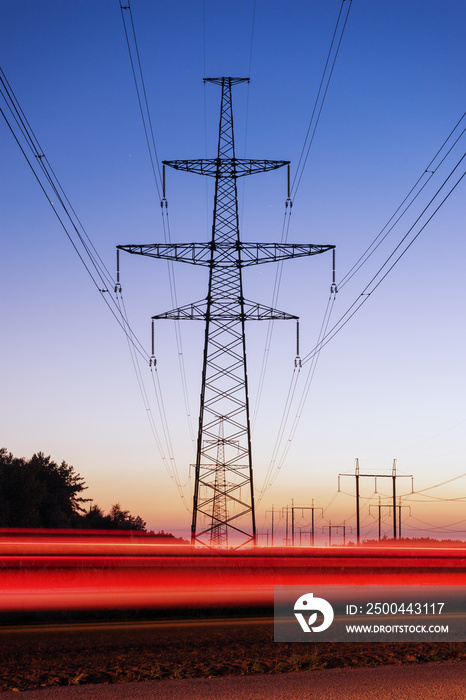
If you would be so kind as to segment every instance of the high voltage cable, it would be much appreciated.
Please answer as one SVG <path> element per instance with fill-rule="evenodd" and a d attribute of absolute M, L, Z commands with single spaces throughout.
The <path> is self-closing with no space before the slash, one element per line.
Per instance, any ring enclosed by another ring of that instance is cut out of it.
<path fill-rule="evenodd" d="M 250 47 L 248 69 L 247 75 L 249 79 L 251 75 L 252 60 L 254 38 L 256 7 L 256 0 L 253 0 Z M 245 121 L 244 150 L 244 157 L 247 157 L 247 146 L 248 136 L 249 114 L 250 86 L 248 81 L 247 85 L 246 98 Z M 242 200 L 241 205 L 241 217 L 240 226 L 242 227 L 244 211 L 245 188 L 246 186 L 244 179 L 241 185 L 242 192 L 241 196 Z"/>
<path fill-rule="evenodd" d="M 462 533 L 466 530 L 449 529 L 466 522 L 466 519 L 443 525 L 429 523 L 411 515 L 407 515 L 404 520 L 405 521 L 412 519 L 430 527 L 424 528 L 418 526 L 412 527 L 405 524 L 403 529 L 410 530 L 422 530 L 438 532 Z M 378 517 L 373 515 L 368 508 L 360 523 L 362 529 L 366 528 L 366 536 L 375 529 Z M 334 494 L 327 505 L 322 510 L 322 515 L 319 515 L 319 519 L 330 521 L 325 515 L 340 493 L 354 500 L 355 494 L 339 489 Z M 386 500 L 392 501 L 392 494 L 384 494 L 379 491 L 373 491 L 372 495 L 365 497 L 360 497 L 361 507 L 372 505 L 370 502 L 373 500 L 375 495 L 382 495 Z M 282 531 L 285 518 L 279 508 L 274 514 L 278 519 L 278 524 L 277 531 Z M 451 482 L 466 476 L 465 473 L 447 481 L 428 488 L 435 488 Z M 385 513 L 382 517 L 382 522 L 386 522 L 393 517 Z M 462 499 L 438 499 L 443 501 L 458 500 Z M 344 518 L 345 522 L 352 519 L 352 515 L 348 518 Z M 367 519 L 373 519 L 372 523 L 367 524 Z M 406 494 L 399 497 L 406 498 Z M 301 516 L 305 520 L 307 516 Z M 299 506 L 295 508 L 299 511 Z M 396 508 L 400 507 L 397 504 Z"/>
<path fill-rule="evenodd" d="M 367 537 L 371 535 L 374 531 L 377 525 L 376 519 L 374 519 L 374 522 L 370 524 L 369 528 L 370 529 L 366 530 L 365 535 Z"/>
<path fill-rule="evenodd" d="M 426 522 L 414 516 L 408 516 L 410 517 L 418 522 L 422 523 L 422 524 L 439 528 L 444 529 L 456 526 L 457 525 L 461 525 L 462 523 L 466 523 L 466 519 L 461 520 L 456 522 L 444 525 L 440 525 Z"/>
<path fill-rule="evenodd" d="M 274 449 L 262 487 L 259 491 L 258 503 L 260 503 L 265 492 L 271 487 L 278 475 L 285 461 L 293 439 L 295 435 L 310 388 L 313 380 L 319 357 L 317 352 L 309 368 L 305 383 L 303 388 L 294 419 L 292 424 L 284 447 L 282 448 L 284 436 L 292 406 L 292 401 L 296 391 L 300 368 L 299 365 L 297 374 L 295 369 L 291 381 L 286 404 L 283 413 L 279 431 L 275 443 Z M 319 339 L 325 334 L 329 323 L 336 296 L 336 290 L 332 290 L 327 305 L 319 334 Z M 280 453 L 280 448 L 282 451 L 279 459 L 276 459 Z"/>
<path fill-rule="evenodd" d="M 364 504 L 368 505 L 375 495 L 381 495 L 387 500 L 391 501 L 393 495 L 389 494 L 384 494 L 378 491 L 374 491 L 371 496 L 364 498 L 360 497 L 360 501 L 364 506 Z M 332 505 L 338 495 L 341 494 L 349 497 L 353 499 L 355 498 L 355 493 L 350 493 L 340 489 L 334 495 L 330 501 L 324 509 L 324 513 Z M 466 520 L 462 520 L 450 524 L 436 527 L 443 528 L 447 528 L 466 522 Z M 462 501 L 462 498 L 452 499 L 445 499 L 439 498 L 435 500 L 448 502 L 453 501 Z M 455 478 L 429 488 L 433 488 L 458 479 L 465 475 L 463 474 Z M 429 526 L 430 524 L 411 515 L 406 517 L 406 521 L 408 518 L 412 518 Z M 407 499 L 411 494 L 400 495 L 400 499 Z M 411 502 L 426 502 L 424 501 L 419 501 L 415 499 Z M 382 516 L 386 519 L 390 516 Z M 396 505 L 397 509 L 400 506 Z M 370 516 L 373 517 L 377 516 Z"/>
<path fill-rule="evenodd" d="M 101 276 L 101 282 L 104 277 L 109 287 L 113 287 L 114 283 L 111 274 L 99 254 L 85 230 L 83 225 L 62 187 L 51 165 L 43 152 L 34 132 L 25 115 L 2 69 L 0 68 L 2 85 L 5 91 L 1 93 L 7 104 L 14 119 L 30 149 L 38 160 L 45 176 L 63 206 L 62 198 L 66 202 L 78 225 L 75 229 L 81 243 L 91 258 L 87 247 L 88 243 L 96 257 L 93 261 L 94 266 Z M 87 241 L 87 244 L 82 237 L 79 228 Z"/>
<path fill-rule="evenodd" d="M 392 231 L 420 195 L 440 167 L 464 134 L 466 129 L 463 130 L 439 162 L 434 166 L 435 161 L 442 152 L 447 144 L 466 116 L 466 111 L 459 120 L 435 155 L 424 170 L 418 179 L 394 213 L 376 237 L 352 267 L 343 277 L 339 282 L 338 287 L 340 291 L 368 260 Z M 417 189 L 423 179 L 424 183 Z M 400 210 L 400 215 L 395 219 Z M 407 205 L 402 209 L 405 204 Z"/>
<path fill-rule="evenodd" d="M 256 0 L 253 0 L 252 19 L 251 33 L 250 48 L 249 56 L 248 73 L 249 78 L 251 75 L 253 48 L 254 36 L 255 26 L 256 4 Z"/>
<path fill-rule="evenodd" d="M 160 200 L 162 199 L 160 183 L 162 179 L 150 114 L 138 47 L 132 14 L 131 8 L 129 0 L 127 0 L 124 6 L 120 0 L 120 8 L 131 66 L 134 81 L 147 145 L 155 183 Z M 140 90 L 129 36 L 125 18 L 126 11 L 128 11 L 130 19 L 132 39 L 133 40 L 139 77 L 141 85 L 141 90 Z M 143 99 L 141 99 L 141 91 Z"/>
<path fill-rule="evenodd" d="M 424 489 L 420 489 L 412 492 L 414 494 L 423 493 L 428 490 L 434 489 L 462 478 L 466 477 L 466 472 L 464 473 L 459 475 L 448 480 L 432 486 L 428 487 Z"/>
<path fill-rule="evenodd" d="M 129 0 L 123 5 L 120 0 L 119 4 L 138 102 L 155 185 L 161 205 L 162 223 L 165 242 L 170 242 L 171 238 L 167 203 L 162 185 L 162 177 L 146 90 L 140 55 L 132 12 Z M 173 473 L 173 478 L 177 486 L 181 499 L 187 509 L 187 505 L 178 474 L 171 441 L 170 433 L 166 416 L 158 373 L 151 362 L 151 374 L 163 432 L 168 450 L 171 466 L 169 473 Z M 187 415 L 191 441 L 194 441 L 186 382 L 181 334 L 179 322 L 175 322 L 175 333 L 182 385 L 183 395 Z M 170 293 L 173 306 L 177 307 L 177 299 L 175 275 L 172 262 L 167 261 Z M 126 16 L 129 16 L 131 32 L 128 32 Z"/>
<path fill-rule="evenodd" d="M 160 385 L 155 383 L 153 375 L 155 368 L 151 363 L 151 372 L 157 404 L 159 412 L 159 416 L 165 441 L 166 450 L 168 454 L 169 461 L 167 461 L 160 437 L 155 424 L 143 377 L 136 354 L 134 352 L 134 344 L 130 343 L 128 338 L 129 349 L 142 398 L 151 429 L 153 434 L 163 463 L 171 479 L 175 482 L 184 505 L 189 511 L 182 489 L 177 469 L 172 446 Z M 127 312 L 121 292 L 117 292 L 120 298 L 123 314 L 127 322 Z"/>
<path fill-rule="evenodd" d="M 292 425 L 286 445 L 278 466 L 278 470 L 282 467 L 285 460 L 298 426 L 299 421 L 313 380 L 319 358 L 319 352 L 314 357 L 314 362 L 310 365 L 305 383 L 298 406 L 294 421 Z M 328 301 L 321 327 L 319 337 L 325 335 L 331 316 L 336 297 L 336 290 L 333 290 L 330 295 Z"/>
<path fill-rule="evenodd" d="M 374 241 L 344 278 L 339 288 L 348 282 L 384 240 L 417 198 L 456 145 L 463 135 L 465 130 L 461 132 L 447 152 L 435 166 L 434 170 L 430 172 L 432 166 L 461 123 L 465 115 L 462 116 L 423 173 L 396 211 Z M 340 34 L 330 73 L 324 91 L 323 86 L 340 22 L 344 4 L 343 0 L 331 44 L 308 129 L 298 165 L 297 172 L 293 181 L 294 195 L 301 180 L 302 174 L 314 137 L 328 87 L 338 53 L 348 17 L 350 6 L 343 21 L 343 27 Z M 313 350 L 304 357 L 303 364 L 311 360 L 339 331 L 362 305 L 367 300 L 369 295 L 376 289 L 422 231 L 432 217 L 430 217 L 399 257 L 373 289 L 367 294 L 367 286 L 361 296 L 366 294 L 350 317 L 344 321 L 347 315 L 357 303 L 357 301 L 353 304 L 328 333 L 318 342 Z M 378 240 L 416 189 L 427 172 L 429 176 L 419 190 L 418 190 L 402 212 L 377 245 L 375 245 Z M 317 117 L 307 149 L 306 155 L 300 174 L 298 174 L 311 128 L 316 112 Z M 462 179 L 463 175 L 434 212 L 433 216 L 443 204 Z M 377 274 L 381 272 L 398 248 L 399 245 L 387 260 Z M 317 105 L 323 89 L 323 98 L 319 110 Z M 437 196 L 450 177 L 446 180 L 433 199 Z M 287 444 L 287 452 L 290 446 L 292 435 Z M 375 281 L 374 277 L 369 284 Z M 401 241 L 405 240 L 406 236 Z"/>
<path fill-rule="evenodd" d="M 444 502 L 462 502 L 466 501 L 466 496 L 462 496 L 454 498 L 443 498 L 439 497 L 429 496 L 429 500 L 417 499 L 409 499 L 409 503 L 413 502 L 414 503 L 428 503 L 433 504 L 433 501 Z M 406 494 L 403 498 L 407 498 Z"/>
<path fill-rule="evenodd" d="M 295 199 L 303 174 L 314 138 L 330 83 L 348 19 L 350 9 L 352 0 L 342 0 L 339 13 L 335 27 L 325 65 L 306 134 L 291 189 L 293 199 Z M 346 14 L 342 13 L 346 4 L 347 6 Z"/>
<path fill-rule="evenodd" d="M 466 174 L 466 171 L 462 174 L 430 215 L 426 221 L 408 243 L 391 265 L 385 270 L 396 253 L 412 232 L 422 217 L 426 214 L 460 165 L 466 156 L 466 152 L 456 164 L 413 224 L 408 230 L 401 240 L 357 298 L 324 337 L 302 360 L 303 364 L 309 361 L 339 333 L 342 329 L 381 284 L 417 239 L 463 179 Z"/>
<path fill-rule="evenodd" d="M 346 25 L 351 4 L 351 0 L 343 0 L 340 9 L 316 99 L 299 160 L 295 177 L 292 186 L 294 197 L 296 195 L 313 141 L 337 58 Z M 274 464 L 281 445 L 297 385 L 299 374 L 299 370 L 293 372 L 274 450 L 259 498 L 259 503 L 265 491 L 275 478 L 285 459 L 290 445 L 290 440 L 285 448 L 284 454 L 278 464 L 275 474 L 272 478 Z M 269 321 L 260 375 L 257 399 L 252 423 L 254 428 L 263 390 L 273 332 L 273 324 Z M 276 306 L 280 288 L 283 264 L 279 263 L 276 274 L 273 295 L 272 307 Z M 292 203 L 290 197 L 286 204 L 289 209 L 285 212 L 286 228 L 284 223 L 282 231 L 282 240 L 286 229 L 285 240 L 287 239 L 290 223 Z M 315 370 L 315 364 L 309 373 L 304 392 L 304 402 L 306 398 Z M 205 1 L 203 7 L 204 66 L 205 72 L 205 50 L 206 42 Z M 254 28 L 255 8 L 254 4 L 251 38 L 250 61 L 251 66 Z M 325 315 L 324 320 L 325 325 L 324 333 L 326 332 L 330 318 Z M 299 404 L 302 411 L 303 399 Z M 345 2 L 348 7 L 344 14 Z M 295 434 L 292 428 L 292 436 Z M 314 127 L 311 134 L 313 123 Z"/>
<path fill-rule="evenodd" d="M 331 506 L 338 496 L 339 491 L 336 491 L 334 495 L 329 502 L 323 509 L 323 513 L 325 513 L 328 509 Z"/>
<path fill-rule="evenodd" d="M 183 397 L 187 419 L 191 443 L 195 446 L 195 439 L 192 421 L 187 384 L 186 371 L 184 360 L 184 355 L 181 331 L 181 324 L 179 320 L 175 320 L 174 327 L 178 361 L 182 387 Z M 167 261 L 169 281 L 170 295 L 173 308 L 178 308 L 178 303 L 174 266 L 171 261 Z M 164 223 L 164 237 L 166 242 L 171 240 L 171 233 L 170 224 L 167 207 L 162 208 L 162 219 Z M 167 235 L 165 235 L 165 217 L 166 219 L 166 225 Z"/>
<path fill-rule="evenodd" d="M 314 138 L 341 44 L 351 5 L 351 0 L 342 0 L 326 61 L 316 98 L 294 177 L 286 204 L 284 223 L 282 229 L 282 242 L 288 238 L 293 202 L 298 189 Z M 270 347 L 273 333 L 273 324 L 269 321 L 259 381 L 258 395 L 253 420 L 253 427 L 256 421 L 268 363 Z M 279 432 L 269 467 L 264 481 L 264 485 L 260 492 L 259 501 L 271 483 L 267 487 L 276 457 L 277 451 L 280 447 L 289 413 L 291 409 L 287 399 L 280 425 L 283 432 Z M 272 304 L 272 308 L 277 305 L 280 288 L 283 266 L 283 262 L 280 262 L 276 271 Z M 299 373 L 293 374 L 288 392 L 288 398 L 292 391 L 292 398 L 296 389 Z M 310 380 L 306 383 L 305 396 L 307 396 L 315 369 L 314 367 Z M 277 470 L 281 468 L 288 451 L 289 442 L 284 455 L 280 461 Z M 344 14 L 345 2 L 348 7 Z M 328 316 L 327 325 L 331 317 Z"/>
<path fill-rule="evenodd" d="M 0 92 L 26 144 L 22 144 L 18 135 L 2 108 L 0 110 L 17 144 L 65 233 L 89 276 L 114 317 L 127 336 L 131 334 L 132 342 L 137 343 L 136 351 L 143 357 L 149 357 L 140 343 L 127 325 L 118 308 L 116 302 L 110 294 L 104 294 L 111 291 L 106 287 L 115 285 L 108 270 L 101 265 L 100 260 L 92 251 L 93 245 L 89 246 L 84 239 L 90 240 L 69 202 L 59 181 L 51 167 L 14 94 L 2 70 L 0 69 L 0 81 L 2 88 Z M 61 214 L 52 200 L 51 195 L 47 190 L 47 183 L 57 199 L 62 210 Z M 84 251 L 90 262 L 91 267 L 86 261 L 79 249 L 79 243 L 83 247 Z M 67 219 L 78 240 L 75 241 L 64 219 Z M 27 155 L 25 147 L 29 148 L 33 156 L 33 162 Z M 41 172 L 45 181 L 41 179 Z"/>
<path fill-rule="evenodd" d="M 427 522 L 408 514 L 405 518 L 405 522 L 409 519 L 413 519 L 425 525 L 430 526 L 427 528 L 422 528 L 418 526 L 410 527 L 405 524 L 403 529 L 412 530 L 422 530 L 438 532 L 444 532 L 461 533 L 466 531 L 466 530 L 458 530 L 448 529 L 466 522 L 464 519 L 456 522 L 444 525 L 440 525 Z M 344 491 L 340 489 L 340 490 L 336 492 L 327 506 L 325 507 L 324 512 L 327 511 L 339 493 L 354 499 L 354 494 Z M 377 492 L 373 492 L 373 494 L 366 498 L 360 498 L 361 506 L 368 505 Z M 365 515 L 365 520 L 370 516 L 375 522 L 378 518 L 369 512 Z M 392 516 L 386 515 L 382 515 L 382 522 L 387 522 Z M 385 493 L 384 496 L 387 500 L 391 500 L 391 495 Z M 361 523 L 361 528 L 364 527 L 364 519 Z M 456 477 L 456 478 L 444 483 L 446 483 L 462 477 Z M 453 499 L 438 499 L 441 500 L 449 501 Z M 406 496 L 402 496 L 404 499 Z"/>
<path fill-rule="evenodd" d="M 161 210 L 164 240 L 165 243 L 171 242 L 171 235 L 167 201 L 162 183 L 162 177 L 148 101 L 133 17 L 129 0 L 124 3 L 120 0 L 119 3 L 124 30 L 142 122 L 154 180 L 161 206 Z M 175 335 L 184 402 L 191 442 L 194 444 L 194 435 L 189 404 L 181 329 L 179 320 L 175 320 Z M 173 307 L 178 307 L 174 266 L 171 261 L 167 261 L 170 294 Z M 130 33 L 127 27 L 126 18 L 127 13 L 130 20 Z"/>
<path fill-rule="evenodd" d="M 160 397 L 160 391 L 154 386 L 161 422 L 163 429 L 165 441 L 168 448 L 169 462 L 167 460 L 160 436 L 156 427 L 138 359 L 134 349 L 134 343 L 131 342 L 131 338 L 127 336 L 129 350 L 141 396 L 143 401 L 150 427 L 154 437 L 159 453 L 161 459 L 171 479 L 175 482 L 184 505 L 189 511 L 179 479 L 173 454 L 170 438 L 165 429 L 166 421 L 166 416 L 164 407 Z M 126 310 L 122 296 L 120 292 L 120 300 L 122 307 L 122 312 L 127 319 Z"/>
<path fill-rule="evenodd" d="M 301 362 L 297 357 L 298 365 L 295 360 L 295 367 L 293 371 L 278 431 L 268 469 L 262 487 L 259 491 L 258 506 L 264 494 L 272 484 L 284 462 L 290 443 L 286 445 L 284 453 L 280 460 L 276 463 L 281 447 L 289 416 L 292 408 L 292 404 L 300 375 Z M 274 325 L 272 321 L 269 321 L 260 375 L 257 400 L 253 420 L 253 427 L 256 421 L 260 401 L 263 389 Z M 273 309 L 277 306 L 281 283 L 283 268 L 283 260 L 278 265 L 275 279 L 271 305 Z M 288 239 L 292 209 L 291 202 L 287 200 L 282 230 L 281 242 L 286 242 Z M 331 292 L 322 323 L 318 339 L 324 334 L 328 325 L 335 298 L 335 291 Z M 305 396 L 307 396 L 314 374 L 317 362 L 317 358 L 309 373 L 305 386 Z"/>
<path fill-rule="evenodd" d="M 433 533 L 454 533 L 458 534 L 466 532 L 466 529 L 460 530 L 453 530 L 445 528 L 442 526 L 437 526 L 433 525 L 428 527 L 421 527 L 417 525 L 411 526 L 405 524 L 403 529 L 410 531 L 423 531 Z M 407 516 L 406 520 L 407 519 L 411 516 Z"/>
<path fill-rule="evenodd" d="M 2 69 L 0 69 L 1 94 L 25 143 L 21 143 L 19 136 L 2 108 L 0 111 L 25 159 L 77 255 L 110 311 L 126 336 L 137 380 L 155 440 L 163 463 L 168 469 L 170 475 L 180 491 L 181 486 L 176 470 L 170 468 L 170 464 L 167 460 L 151 414 L 150 408 L 137 361 L 137 354 L 148 362 L 149 356 L 129 324 L 121 292 L 118 297 L 118 287 L 97 252 L 64 191 L 55 173 L 49 163 Z M 48 185 L 59 203 L 62 210 L 61 215 L 47 190 Z M 66 218 L 78 240 L 76 241 L 65 222 Z M 29 148 L 33 156 L 33 161 L 28 157 L 25 148 Z M 116 292 L 114 299 L 107 287 L 114 288 Z M 181 493 L 182 500 L 187 508 L 183 493 Z M 84 255 L 79 248 L 79 244 L 83 247 Z M 86 261 L 85 256 L 90 260 L 90 266 Z"/>
<path fill-rule="evenodd" d="M 466 155 L 463 155 L 445 179 L 434 195 L 405 235 L 385 261 L 361 294 L 328 333 L 327 329 L 312 351 L 303 358 L 302 364 L 312 361 L 319 356 L 321 350 L 346 324 L 362 306 L 383 281 L 415 241 L 462 180 L 466 172 L 462 174 L 417 233 L 413 237 L 386 271 L 384 271 L 398 250 L 421 219 L 428 211 L 460 165 Z M 264 482 L 261 494 L 273 483 L 290 447 L 295 431 L 294 427 L 291 432 L 287 442 L 283 457 L 276 469 L 273 478 L 270 477 L 270 466 L 267 475 L 269 483 Z M 463 115 L 430 164 L 433 163 L 463 119 Z M 464 130 L 436 167 L 435 171 L 450 153 L 463 134 Z M 302 395 L 300 407 L 302 408 L 308 392 Z M 295 424 L 296 428 L 300 417 L 300 411 L 297 412 Z"/>
<path fill-rule="evenodd" d="M 252 61 L 254 40 L 255 27 L 256 5 L 256 0 L 253 0 L 252 16 L 251 27 L 251 34 L 249 54 L 248 70 L 247 74 L 248 78 L 251 78 Z M 246 105 L 245 128 L 244 148 L 245 150 L 244 154 L 246 158 L 246 153 L 248 133 L 249 105 L 250 90 L 249 89 L 249 82 L 246 97 Z M 244 192 L 244 185 L 243 187 L 243 194 Z"/>
<path fill-rule="evenodd" d="M 160 414 L 162 418 L 162 425 L 164 434 L 169 450 L 172 471 L 173 471 L 175 483 L 178 489 L 179 494 L 186 510 L 189 511 L 190 509 L 186 501 L 183 490 L 183 485 L 181 484 L 175 459 L 165 410 L 158 372 L 154 366 L 152 366 L 151 371 Z"/>
<path fill-rule="evenodd" d="M 252 428 L 254 429 L 257 418 L 260 403 L 262 396 L 268 363 L 270 348 L 273 332 L 275 325 L 273 321 L 269 320 L 267 324 L 267 328 L 265 344 L 259 379 L 257 395 L 255 405 L 252 422 Z M 277 267 L 275 277 L 271 303 L 271 308 L 276 308 L 278 304 L 278 299 L 281 283 L 283 267 L 283 261 L 279 261 Z M 292 209 L 287 207 L 285 211 L 282 227 L 282 231 L 280 243 L 286 243 L 288 239 L 288 235 L 290 226 L 291 213 Z"/>
<path fill-rule="evenodd" d="M 259 496 L 257 500 L 257 505 L 259 505 L 265 492 L 269 486 L 273 483 L 272 476 L 277 454 L 280 448 L 285 426 L 288 418 L 295 392 L 300 370 L 299 366 L 298 368 L 294 368 L 292 377 L 285 403 L 284 411 L 282 417 L 275 442 L 268 470 L 264 480 L 264 484 L 262 488 L 259 492 Z"/>
<path fill-rule="evenodd" d="M 97 259 L 93 259 L 88 247 L 79 230 L 84 234 L 95 253 L 95 249 L 70 203 L 64 191 L 44 153 L 2 69 L 0 69 L 0 80 L 2 87 L 1 93 L 10 112 L 26 143 L 36 160 L 52 190 L 62 206 L 80 241 L 90 258 L 95 269 L 99 276 L 102 283 L 110 281 L 110 285 L 114 285 L 109 272 L 98 254 Z M 21 145 L 15 132 L 6 115 L 2 109 L 2 114 L 16 141 L 32 170 L 38 179 L 34 167 L 27 157 L 25 151 Z M 64 203 L 66 202 L 76 221 L 74 222 Z M 45 191 L 45 187 L 42 187 L 52 206 L 53 204 Z"/>

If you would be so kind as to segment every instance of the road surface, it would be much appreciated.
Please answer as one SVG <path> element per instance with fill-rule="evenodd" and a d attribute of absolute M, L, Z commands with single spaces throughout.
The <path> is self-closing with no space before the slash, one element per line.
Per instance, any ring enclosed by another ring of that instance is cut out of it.
<path fill-rule="evenodd" d="M 466 661 L 382 666 L 367 668 L 349 668 L 270 675 L 235 676 L 206 679 L 169 680 L 122 684 L 47 688 L 38 690 L 24 691 L 25 700 L 115 700 L 205 700 L 466 700 Z M 15 700 L 21 693 L 6 690 L 1 696 L 1 700 Z"/>

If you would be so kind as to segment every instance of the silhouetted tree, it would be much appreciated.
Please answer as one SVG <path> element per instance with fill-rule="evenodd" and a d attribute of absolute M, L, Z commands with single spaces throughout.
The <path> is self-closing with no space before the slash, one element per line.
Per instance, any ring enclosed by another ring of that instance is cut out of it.
<path fill-rule="evenodd" d="M 87 489 L 83 478 L 72 467 L 63 461 L 59 465 L 41 452 L 35 453 L 29 461 L 22 458 L 16 458 L 4 448 L 0 448 L 0 527 L 21 528 L 71 528 L 145 530 L 147 525 L 139 516 L 133 517 L 129 512 L 122 509 L 119 503 L 115 504 L 107 516 L 99 506 L 94 505 L 86 512 L 82 505 L 92 500 L 84 498 L 81 493 Z"/>
<path fill-rule="evenodd" d="M 16 458 L 4 448 L 0 448 L 0 524 L 4 527 L 41 527 L 40 505 L 44 495 L 44 487 L 35 465 L 30 466 L 23 458 Z"/>
<path fill-rule="evenodd" d="M 138 516 L 134 517 L 130 515 L 129 511 L 123 511 L 119 503 L 113 505 L 110 511 L 109 516 L 116 529 L 135 530 L 146 530 L 146 523 Z"/>
<path fill-rule="evenodd" d="M 82 515 L 81 519 L 80 526 L 85 529 L 93 529 L 97 530 L 110 529 L 110 522 L 108 516 L 106 516 L 103 510 L 97 505 L 92 505 L 88 511 Z"/>
<path fill-rule="evenodd" d="M 82 504 L 90 500 L 79 495 L 87 489 L 81 476 L 75 472 L 74 468 L 63 461 L 59 466 L 40 451 L 32 457 L 28 464 L 29 468 L 37 473 L 43 486 L 43 494 L 40 505 L 40 519 L 43 527 L 50 528 L 67 528 L 79 526 L 79 517 L 84 511 Z"/>
<path fill-rule="evenodd" d="M 85 514 L 81 516 L 81 527 L 88 529 L 117 530 L 129 530 L 146 531 L 146 524 L 139 515 L 135 517 L 130 515 L 129 511 L 123 511 L 119 503 L 113 505 L 108 516 L 104 512 L 98 505 L 93 505 Z"/>

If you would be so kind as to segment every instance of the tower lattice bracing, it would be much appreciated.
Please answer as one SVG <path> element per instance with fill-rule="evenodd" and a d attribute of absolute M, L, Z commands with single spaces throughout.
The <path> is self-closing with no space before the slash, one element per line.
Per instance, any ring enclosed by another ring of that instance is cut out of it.
<path fill-rule="evenodd" d="M 205 79 L 221 87 L 221 101 L 217 157 L 210 159 L 164 161 L 164 165 L 180 170 L 216 178 L 211 241 L 203 243 L 177 243 L 117 246 L 126 252 L 209 267 L 209 278 L 207 298 L 158 315 L 152 319 L 177 319 L 200 320 L 205 321 L 205 334 L 191 534 L 192 542 L 215 547 L 240 546 L 256 542 L 252 458 L 245 336 L 245 322 L 251 320 L 292 319 L 297 317 L 246 299 L 243 294 L 242 269 L 247 266 L 322 253 L 335 247 L 328 245 L 255 243 L 241 242 L 238 215 L 237 182 L 238 177 L 265 172 L 288 165 L 288 161 L 240 159 L 235 156 L 232 102 L 232 87 L 249 79 L 223 77 Z"/>

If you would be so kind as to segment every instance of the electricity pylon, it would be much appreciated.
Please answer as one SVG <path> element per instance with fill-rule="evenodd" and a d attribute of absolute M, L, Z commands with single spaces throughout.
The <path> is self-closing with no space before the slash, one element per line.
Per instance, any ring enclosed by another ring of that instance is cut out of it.
<path fill-rule="evenodd" d="M 217 157 L 208 159 L 162 161 L 164 165 L 179 170 L 216 178 L 211 242 L 117 246 L 121 250 L 134 254 L 204 266 L 210 269 L 207 298 L 152 317 L 154 319 L 205 320 L 205 335 L 191 535 L 192 544 L 227 547 L 230 537 L 238 547 L 256 542 L 252 458 L 245 337 L 245 321 L 256 320 L 296 319 L 296 316 L 244 299 L 241 269 L 247 266 L 318 254 L 335 248 L 330 245 L 262 243 L 243 242 L 240 238 L 238 213 L 237 178 L 265 172 L 289 165 L 289 161 L 238 159 L 235 154 L 232 101 L 232 87 L 250 79 L 233 77 L 205 78 L 222 89 Z"/>

